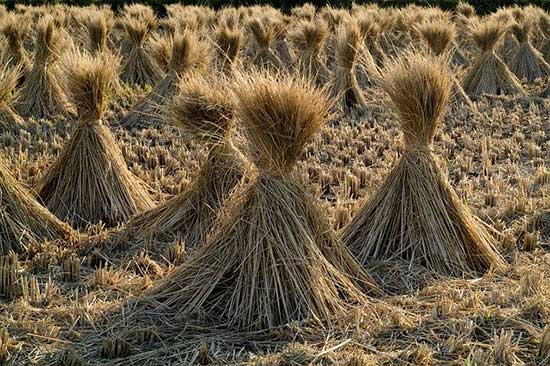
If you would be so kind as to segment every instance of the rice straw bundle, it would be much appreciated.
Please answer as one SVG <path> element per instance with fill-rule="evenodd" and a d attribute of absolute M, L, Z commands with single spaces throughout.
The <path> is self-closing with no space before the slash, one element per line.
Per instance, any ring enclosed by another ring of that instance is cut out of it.
<path fill-rule="evenodd" d="M 67 224 L 63 223 L 37 201 L 33 195 L 14 178 L 9 169 L 2 160 L 0 163 L 0 256 L 7 255 L 11 249 L 18 253 L 23 253 L 27 248 L 30 243 L 47 241 L 52 240 L 60 240 L 73 242 L 77 239 L 77 235 Z"/>
<path fill-rule="evenodd" d="M 456 26 L 452 23 L 446 20 L 437 19 L 435 20 L 426 21 L 416 26 L 416 30 L 428 47 L 429 51 L 433 53 L 436 56 L 449 59 L 453 53 L 452 45 L 456 37 Z M 451 105 L 454 106 L 464 103 L 472 110 L 476 110 L 476 108 L 456 78 L 454 74 L 451 74 L 452 84 L 452 90 Z"/>
<path fill-rule="evenodd" d="M 515 22 L 511 25 L 510 29 L 511 33 L 515 36 L 520 46 L 515 51 L 510 63 L 510 69 L 518 78 L 526 80 L 528 82 L 532 82 L 539 78 L 547 76 L 550 74 L 550 66 L 544 59 L 541 53 L 536 50 L 532 45 L 530 41 L 530 35 L 533 23 L 530 19 L 524 19 L 521 23 Z"/>
<path fill-rule="evenodd" d="M 356 22 L 351 21 L 342 25 L 337 34 L 336 49 L 336 66 L 333 73 L 332 90 L 333 96 L 338 99 L 339 104 L 344 111 L 359 110 L 363 110 L 366 106 L 366 101 L 362 91 L 359 86 L 356 75 L 357 60 L 361 43 L 360 32 Z"/>
<path fill-rule="evenodd" d="M 442 172 L 431 150 L 434 137 L 444 115 L 451 92 L 450 70 L 443 60 L 434 56 L 423 56 L 410 53 L 387 68 L 382 86 L 392 101 L 399 115 L 403 133 L 404 152 L 401 158 L 375 193 L 364 205 L 343 232 L 343 240 L 362 263 L 366 264 L 372 261 L 403 260 L 422 265 L 440 274 L 459 277 L 476 275 L 493 267 L 502 267 L 504 262 L 494 247 L 495 241 L 483 225 L 461 201 Z"/>
<path fill-rule="evenodd" d="M 182 128 L 194 139 L 205 144 L 210 150 L 206 161 L 184 192 L 160 205 L 133 217 L 128 223 L 119 237 L 115 242 L 130 242 L 140 244 L 145 242 L 170 243 L 178 239 L 183 241 L 187 247 L 195 247 L 202 243 L 225 199 L 240 181 L 247 166 L 246 160 L 231 142 L 231 131 L 233 126 L 234 104 L 232 96 L 224 85 L 195 76 L 186 78 L 179 87 L 181 91 L 167 106 L 170 122 Z M 154 245 L 155 249 L 159 249 L 159 245 Z"/>
<path fill-rule="evenodd" d="M 12 107 L 15 99 L 14 91 L 17 85 L 19 78 L 20 68 L 11 68 L 7 65 L 0 68 L 0 131 L 8 131 L 15 127 L 15 128 L 19 128 L 25 125 L 25 122 L 22 117 L 17 114 Z"/>
<path fill-rule="evenodd" d="M 226 25 L 217 27 L 214 35 L 215 47 L 215 65 L 216 69 L 221 75 L 230 76 L 232 75 L 234 70 L 238 65 L 238 59 L 242 48 L 244 36 L 243 32 L 239 29 L 230 27 Z"/>
<path fill-rule="evenodd" d="M 25 42 L 30 30 L 30 25 L 24 16 L 11 13 L 5 19 L 0 30 L 7 40 L 7 47 L 5 51 L 3 63 L 20 69 L 20 77 L 19 82 L 22 82 L 30 72 L 32 65 L 29 57 L 25 48 Z"/>
<path fill-rule="evenodd" d="M 291 9 L 291 13 L 292 17 L 299 19 L 297 20 L 313 21 L 315 18 L 316 13 L 316 9 L 314 5 L 310 3 L 305 3 L 300 6 L 297 6 Z"/>
<path fill-rule="evenodd" d="M 461 15 L 467 18 L 471 18 L 475 16 L 476 15 L 476 11 L 474 7 L 470 4 L 466 2 L 462 1 L 459 1 L 456 7 L 456 12 Z"/>
<path fill-rule="evenodd" d="M 287 71 L 291 69 L 294 62 L 293 56 L 288 46 L 287 39 L 287 30 L 290 24 L 290 18 L 286 16 L 281 16 L 274 19 L 273 25 L 275 29 L 275 34 L 274 47 L 277 57 L 281 62 L 284 67 L 284 70 Z"/>
<path fill-rule="evenodd" d="M 135 213 L 152 207 L 153 203 L 143 183 L 128 170 L 123 156 L 110 130 L 102 121 L 116 71 L 112 64 L 116 62 L 111 56 L 94 57 L 76 54 L 66 61 L 65 72 L 66 78 L 66 88 L 78 112 L 79 122 L 57 159 L 49 168 L 37 186 L 37 192 L 48 208 L 57 216 L 71 223 L 74 227 L 81 228 L 91 223 L 103 222 L 108 226 L 115 226 L 125 221 Z"/>
<path fill-rule="evenodd" d="M 145 21 L 156 17 L 154 10 L 150 6 L 142 4 L 136 3 L 130 4 L 125 4 L 122 12 L 123 16 Z"/>
<path fill-rule="evenodd" d="M 463 83 L 463 87 L 466 93 L 471 97 L 478 97 L 484 94 L 514 94 L 523 92 L 523 88 L 517 78 L 508 68 L 495 52 L 495 48 L 506 30 L 506 26 L 501 22 L 493 20 L 487 20 L 479 24 L 475 25 L 471 31 L 471 36 L 479 49 L 479 53 L 476 59 L 467 70 Z"/>
<path fill-rule="evenodd" d="M 358 18 L 358 25 L 363 41 L 363 45 L 365 49 L 369 52 L 377 67 L 381 69 L 387 61 L 387 57 L 381 47 L 379 42 L 380 36 L 382 30 L 376 19 L 371 16 L 364 15 Z"/>
<path fill-rule="evenodd" d="M 127 83 L 141 86 L 150 85 L 154 85 L 162 78 L 162 71 L 151 56 L 146 46 L 146 41 L 156 24 L 156 18 L 150 17 L 139 19 L 131 17 L 125 17 L 119 22 L 126 34 L 122 48 L 123 58 L 123 64 L 120 76 L 121 80 Z"/>
<path fill-rule="evenodd" d="M 151 56 L 154 60 L 157 66 L 160 67 L 163 73 L 167 73 L 169 68 L 170 60 L 172 55 L 173 37 L 178 30 L 168 35 L 163 36 L 159 34 L 155 34 L 152 36 L 148 45 L 148 49 Z"/>
<path fill-rule="evenodd" d="M 333 70 L 335 66 L 335 61 L 337 50 L 337 33 L 341 25 L 346 22 L 349 18 L 349 11 L 342 9 L 336 9 L 329 6 L 325 6 L 320 13 L 321 18 L 326 22 L 329 28 L 329 35 L 325 44 L 326 64 L 329 69 Z"/>
<path fill-rule="evenodd" d="M 277 30 L 273 23 L 259 18 L 253 18 L 248 24 L 248 28 L 254 38 L 256 45 L 255 53 L 252 59 L 252 64 L 260 69 L 266 69 L 274 71 L 281 70 L 284 68 L 282 62 L 278 57 L 274 49 L 274 42 L 276 38 L 276 32 Z"/>
<path fill-rule="evenodd" d="M 196 73 L 200 74 L 206 71 L 210 63 L 209 47 L 197 38 L 194 32 L 190 31 L 185 31 L 184 33 L 176 35 L 173 40 L 171 45 L 172 53 L 169 64 L 169 71 L 147 96 L 134 105 L 120 121 L 120 125 L 128 129 L 135 128 L 144 128 L 154 126 L 162 126 L 164 122 L 164 116 L 163 109 L 170 98 L 177 92 L 178 86 L 178 79 L 188 73 Z"/>
<path fill-rule="evenodd" d="M 100 54 L 108 51 L 108 36 L 110 29 L 112 25 L 104 15 L 103 13 L 98 11 L 92 14 L 86 21 L 86 27 L 88 34 L 88 48 L 89 52 L 93 55 Z"/>
<path fill-rule="evenodd" d="M 544 36 L 540 50 L 546 62 L 550 63 L 550 16 L 545 13 L 540 15 L 539 20 L 539 28 Z"/>
<path fill-rule="evenodd" d="M 181 315 L 200 314 L 206 323 L 253 331 L 278 327 L 294 321 L 310 320 L 325 323 L 335 316 L 349 310 L 354 303 L 368 301 L 346 273 L 350 268 L 342 269 L 344 261 L 353 266 L 354 276 L 367 278 L 331 230 L 328 222 L 293 172 L 296 160 L 311 137 L 326 120 L 329 108 L 326 95 L 303 82 L 272 76 L 253 76 L 238 81 L 236 93 L 238 99 L 237 117 L 244 125 L 244 129 L 253 150 L 252 157 L 258 169 L 258 175 L 250 182 L 241 186 L 229 199 L 217 225 L 205 243 L 189 259 L 149 292 L 143 300 L 156 307 L 155 313 L 163 312 L 168 315 Z"/>
<path fill-rule="evenodd" d="M 53 18 L 49 16 L 43 16 L 38 22 L 36 29 L 36 40 L 34 60 L 32 68 L 27 76 L 21 86 L 20 95 L 17 106 L 18 113 L 24 117 L 32 116 L 36 118 L 50 118 L 60 115 L 67 115 L 71 114 L 71 109 L 63 90 L 59 82 L 56 67 L 62 52 L 64 44 L 61 31 L 55 24 Z"/>
<path fill-rule="evenodd" d="M 298 55 L 296 61 L 296 68 L 299 73 L 319 86 L 323 85 L 329 80 L 329 72 L 321 58 L 321 53 L 324 49 L 324 45 L 328 34 L 328 29 L 326 25 L 323 21 L 307 21 L 303 20 L 297 23 L 295 30 L 290 35 L 291 40 L 298 51 Z"/>

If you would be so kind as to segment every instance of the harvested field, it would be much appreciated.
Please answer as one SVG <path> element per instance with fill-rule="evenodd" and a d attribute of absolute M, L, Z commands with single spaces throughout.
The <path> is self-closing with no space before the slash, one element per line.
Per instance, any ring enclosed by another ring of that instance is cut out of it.
<path fill-rule="evenodd" d="M 506 8 L 482 17 L 464 2 L 454 12 L 411 6 L 399 10 L 357 5 L 350 9 L 318 8 L 306 4 L 286 15 L 271 7 L 210 9 L 205 7 L 166 5 L 168 16 L 161 18 L 145 5 L 127 5 L 118 14 L 105 7 L 17 7 L 14 11 L 0 10 L 1 67 L 0 160 L 0 365 L 253 365 L 257 366 L 462 365 L 550 365 L 550 78 L 547 71 L 550 15 L 533 6 Z M 13 25 L 22 18 L 30 25 L 20 29 Z"/>

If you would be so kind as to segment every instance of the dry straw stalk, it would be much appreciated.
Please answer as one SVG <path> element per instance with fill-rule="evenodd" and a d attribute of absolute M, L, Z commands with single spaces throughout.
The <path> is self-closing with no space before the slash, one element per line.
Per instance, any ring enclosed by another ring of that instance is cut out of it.
<path fill-rule="evenodd" d="M 26 77 L 21 87 L 17 108 L 18 112 L 25 117 L 32 116 L 36 118 L 52 118 L 58 115 L 67 115 L 72 113 L 71 108 L 59 80 L 57 65 L 59 59 L 64 48 L 65 43 L 62 37 L 62 30 L 55 23 L 54 19 L 51 16 L 47 15 L 39 19 L 36 29 L 36 42 L 34 59 L 32 68 Z"/>
<path fill-rule="evenodd" d="M 8 168 L 3 162 L 0 162 L 0 226 L 2 229 L 0 232 L 0 255 L 7 255 L 11 249 L 18 253 L 24 252 L 31 243 L 38 243 L 47 240 L 57 240 L 71 243 L 77 239 L 75 232 L 67 225 L 63 223 L 36 200 L 34 196 L 13 177 Z"/>

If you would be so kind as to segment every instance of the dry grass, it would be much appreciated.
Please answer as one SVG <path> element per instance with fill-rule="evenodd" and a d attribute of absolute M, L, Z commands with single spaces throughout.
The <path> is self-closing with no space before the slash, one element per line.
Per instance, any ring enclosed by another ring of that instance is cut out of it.
<path fill-rule="evenodd" d="M 156 19 L 154 16 L 144 15 L 140 13 L 140 16 L 131 16 L 121 19 L 120 27 L 124 30 L 124 40 L 122 52 L 123 56 L 123 63 L 120 74 L 121 80 L 129 84 L 143 86 L 150 85 L 154 85 L 163 77 L 162 72 L 149 52 L 146 46 L 146 42 L 156 24 Z"/>
<path fill-rule="evenodd" d="M 144 300 L 156 304 L 157 311 L 187 315 L 196 314 L 210 324 L 221 324 L 250 330 L 277 327 L 294 320 L 308 320 L 324 323 L 357 302 L 367 301 L 346 272 L 354 262 L 330 230 L 303 187 L 291 175 L 297 157 L 313 134 L 324 123 L 329 107 L 326 96 L 305 83 L 279 78 L 257 76 L 240 80 L 236 90 L 238 100 L 237 115 L 244 124 L 245 132 L 254 148 L 252 156 L 259 172 L 251 182 L 240 187 L 228 201 L 226 209 L 206 243 L 186 262 L 149 292 Z M 355 266 L 354 276 L 361 275 L 361 271 Z"/>
<path fill-rule="evenodd" d="M 152 247 L 157 253 L 163 254 L 164 248 L 159 243 L 169 244 L 176 240 L 180 240 L 188 247 L 192 248 L 202 244 L 226 198 L 238 184 L 243 176 L 248 163 L 231 141 L 231 132 L 233 125 L 234 103 L 227 87 L 220 83 L 212 85 L 212 82 L 198 77 L 181 82 L 180 88 L 181 92 L 169 103 L 169 119 L 172 124 L 182 128 L 189 136 L 208 145 L 209 152 L 205 162 L 182 193 L 158 206 L 133 217 L 121 233 L 116 234 L 115 242 L 119 247 L 124 246 L 129 242 L 136 243 L 140 247 L 149 242 L 155 243 Z"/>
<path fill-rule="evenodd" d="M 530 41 L 530 33 L 531 35 L 533 25 L 531 20 L 524 20 L 520 23 L 515 22 L 510 26 L 510 30 L 514 35 L 520 45 L 515 51 L 510 63 L 510 70 L 519 78 L 531 83 L 540 78 L 550 75 L 550 66 L 544 59 L 541 53 L 534 48 Z"/>

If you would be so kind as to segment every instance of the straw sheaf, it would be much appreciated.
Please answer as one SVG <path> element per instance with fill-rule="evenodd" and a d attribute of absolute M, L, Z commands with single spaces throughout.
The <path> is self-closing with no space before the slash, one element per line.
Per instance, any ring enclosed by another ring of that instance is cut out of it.
<path fill-rule="evenodd" d="M 444 115 L 451 92 L 451 71 L 443 60 L 435 56 L 422 56 L 411 52 L 404 57 L 397 60 L 386 69 L 386 76 L 381 82 L 382 87 L 395 106 L 400 116 L 400 120 L 404 134 L 404 138 L 406 146 L 426 146 L 432 143 L 439 123 Z"/>
<path fill-rule="evenodd" d="M 156 18 L 155 14 L 152 8 L 146 5 L 134 3 L 135 4 L 125 4 L 123 8 L 123 12 L 124 16 L 131 17 L 137 19 L 149 19 Z"/>
<path fill-rule="evenodd" d="M 168 120 L 174 125 L 181 127 L 198 139 L 209 142 L 213 142 L 220 141 L 229 136 L 233 121 L 234 111 L 234 103 L 233 98 L 227 87 L 220 82 L 214 83 L 198 76 L 189 76 L 180 83 L 180 93 L 172 99 L 168 108 Z"/>
<path fill-rule="evenodd" d="M 529 36 L 531 32 L 533 25 L 532 21 L 528 19 L 519 22 L 515 21 L 510 25 L 510 32 L 515 36 L 519 43 L 524 43 L 529 41 Z"/>
<path fill-rule="evenodd" d="M 381 27 L 378 23 L 374 17 L 365 15 L 360 17 L 357 22 L 359 29 L 364 40 L 369 43 L 377 40 L 381 32 Z"/>
<path fill-rule="evenodd" d="M 40 64 L 51 63 L 56 61 L 60 58 L 63 42 L 60 29 L 55 23 L 53 18 L 48 15 L 44 15 L 38 22 L 36 29 L 36 46 L 35 63 Z"/>
<path fill-rule="evenodd" d="M 109 56 L 103 55 L 94 57 L 86 54 L 78 54 L 68 57 L 64 66 L 64 72 L 66 79 L 65 83 L 68 96 L 78 112 L 79 117 L 84 121 L 89 122 L 99 121 L 105 113 L 112 84 L 115 79 L 117 70 L 118 59 L 113 56 Z"/>
<path fill-rule="evenodd" d="M 437 19 L 428 21 L 416 26 L 416 30 L 435 55 L 440 55 L 444 53 L 448 50 L 455 38 L 457 33 L 456 26 L 451 22 Z"/>
<path fill-rule="evenodd" d="M 291 9 L 291 15 L 296 18 L 303 19 L 310 21 L 311 21 L 315 18 L 316 10 L 315 6 L 313 4 L 309 3 L 305 3 L 299 7 L 295 7 Z"/>
<path fill-rule="evenodd" d="M 223 71 L 228 72 L 238 57 L 243 45 L 244 33 L 239 29 L 235 28 L 233 29 L 226 26 L 219 26 L 216 30 L 214 37 L 215 45 L 215 50 L 218 62 L 220 63 Z"/>
<path fill-rule="evenodd" d="M 254 37 L 256 42 L 260 48 L 269 48 L 272 43 L 276 37 L 275 31 L 275 27 L 265 21 L 258 18 L 254 18 L 248 22 L 248 28 Z"/>
<path fill-rule="evenodd" d="M 23 50 L 24 42 L 30 31 L 30 22 L 26 21 L 26 17 L 21 15 L 10 13 L 5 19 L 1 29 L 2 34 L 6 37 L 8 44 L 8 49 L 16 51 Z"/>
<path fill-rule="evenodd" d="M 321 21 L 316 22 L 303 20 L 296 25 L 296 29 L 290 34 L 290 38 L 297 49 L 307 49 L 320 50 L 328 35 L 328 29 L 325 23 Z"/>
<path fill-rule="evenodd" d="M 131 17 L 127 17 L 122 19 L 120 24 L 125 31 L 129 40 L 134 47 L 143 47 L 146 38 L 154 28 L 156 25 L 156 18 L 146 18 L 140 19 Z"/>
<path fill-rule="evenodd" d="M 324 124 L 328 117 L 330 105 L 327 93 L 323 90 L 315 88 L 307 81 L 280 75 L 256 74 L 254 75 L 239 75 L 236 85 L 235 91 L 238 101 L 236 111 L 238 119 L 242 122 L 254 152 L 255 163 L 260 170 L 276 174 L 283 174 L 292 168 L 298 157 L 314 133 Z"/>
<path fill-rule="evenodd" d="M 14 92 L 17 86 L 21 71 L 20 67 L 9 67 L 9 65 L 5 65 L 0 68 L 0 104 L 5 104 L 9 105 L 13 102 L 15 97 Z"/>
<path fill-rule="evenodd" d="M 86 26 L 88 32 L 89 40 L 89 50 L 93 53 L 106 51 L 107 47 L 107 38 L 109 30 L 112 24 L 108 22 L 105 16 L 102 13 L 98 12 L 93 14 L 87 19 Z"/>
<path fill-rule="evenodd" d="M 492 51 L 496 47 L 497 43 L 501 40 L 507 29 L 507 25 L 503 22 L 498 20 L 487 20 L 476 24 L 472 24 L 470 31 L 471 36 L 473 40 L 479 49 L 483 52 Z"/>
<path fill-rule="evenodd" d="M 336 55 L 338 66 L 347 69 L 352 69 L 356 61 L 361 43 L 361 35 L 357 22 L 351 21 L 341 25 L 337 35 L 337 50 Z"/>
<path fill-rule="evenodd" d="M 471 5 L 466 2 L 460 1 L 457 5 L 456 9 L 457 13 L 462 15 L 468 18 L 473 17 L 476 13 L 475 8 Z"/>
<path fill-rule="evenodd" d="M 195 33 L 190 31 L 184 31 L 184 32 L 175 36 L 173 42 L 171 60 L 170 58 L 169 69 L 174 71 L 179 75 L 180 75 L 187 71 L 194 70 L 201 72 L 207 68 L 211 61 L 211 49 L 209 45 L 199 39 Z"/>

